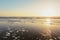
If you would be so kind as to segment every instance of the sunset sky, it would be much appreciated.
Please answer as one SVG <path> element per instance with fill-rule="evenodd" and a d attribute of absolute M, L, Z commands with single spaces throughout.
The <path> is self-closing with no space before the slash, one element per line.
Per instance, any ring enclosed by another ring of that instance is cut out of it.
<path fill-rule="evenodd" d="M 0 16 L 30 16 L 28 17 L 33 16 L 60 16 L 60 0 L 0 0 Z"/>

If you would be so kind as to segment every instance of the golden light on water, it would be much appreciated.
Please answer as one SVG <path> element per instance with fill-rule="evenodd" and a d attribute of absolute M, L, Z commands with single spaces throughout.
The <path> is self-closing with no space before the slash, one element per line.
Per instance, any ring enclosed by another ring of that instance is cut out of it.
<path fill-rule="evenodd" d="M 46 27 L 50 27 L 51 23 L 52 22 L 50 18 L 49 18 L 45 19 L 44 25 L 45 23 Z"/>
<path fill-rule="evenodd" d="M 45 21 L 44 24 L 44 25 L 46 29 L 44 31 L 45 34 L 44 35 L 51 37 L 51 32 L 50 27 L 53 27 L 51 26 L 51 22 L 52 22 L 50 18 L 47 18 L 43 21 Z"/>
<path fill-rule="evenodd" d="M 51 19 L 46 19 L 46 25 L 50 25 L 51 21 Z"/>

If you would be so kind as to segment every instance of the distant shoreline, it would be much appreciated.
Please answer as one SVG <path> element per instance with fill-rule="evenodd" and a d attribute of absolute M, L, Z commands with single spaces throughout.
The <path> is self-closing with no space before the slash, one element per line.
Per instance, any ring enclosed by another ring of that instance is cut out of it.
<path fill-rule="evenodd" d="M 55 19 L 60 19 L 60 17 L 0 17 L 0 19 L 44 19 L 48 18 Z"/>

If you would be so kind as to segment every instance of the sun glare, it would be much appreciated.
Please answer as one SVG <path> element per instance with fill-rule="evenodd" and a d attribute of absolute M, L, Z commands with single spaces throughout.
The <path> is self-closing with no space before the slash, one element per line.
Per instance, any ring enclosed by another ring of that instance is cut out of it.
<path fill-rule="evenodd" d="M 42 15 L 43 16 L 48 16 L 46 17 L 55 16 L 56 15 L 56 11 L 55 8 L 45 8 L 44 10 L 43 8 Z"/>
<path fill-rule="evenodd" d="M 46 20 L 45 18 L 45 25 L 49 27 L 50 27 L 51 23 L 51 19 L 47 18 Z"/>
<path fill-rule="evenodd" d="M 46 24 L 49 25 L 50 25 L 51 21 L 50 19 L 46 19 Z"/>

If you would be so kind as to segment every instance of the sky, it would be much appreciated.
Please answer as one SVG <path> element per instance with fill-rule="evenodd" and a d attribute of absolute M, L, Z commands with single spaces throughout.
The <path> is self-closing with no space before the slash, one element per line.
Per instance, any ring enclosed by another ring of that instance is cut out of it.
<path fill-rule="evenodd" d="M 60 0 L 0 0 L 0 16 L 20 16 L 18 17 L 23 16 L 30 16 L 28 17 L 33 16 L 60 16 Z"/>

